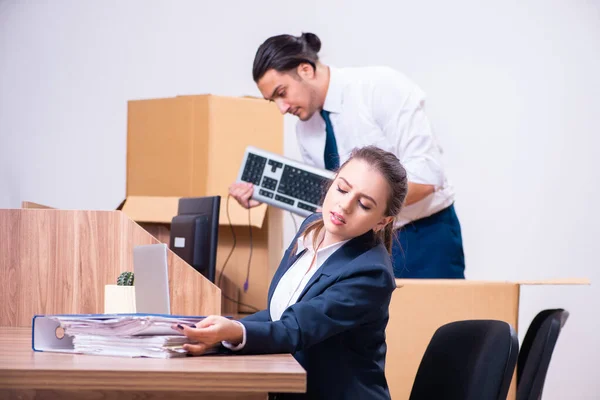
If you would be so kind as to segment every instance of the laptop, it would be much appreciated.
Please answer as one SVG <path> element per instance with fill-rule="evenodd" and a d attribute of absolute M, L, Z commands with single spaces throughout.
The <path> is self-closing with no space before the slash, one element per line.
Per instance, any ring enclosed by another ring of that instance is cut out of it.
<path fill-rule="evenodd" d="M 170 315 L 170 305 L 167 257 L 168 249 L 167 244 L 157 244 L 134 246 L 133 252 L 134 260 L 134 276 L 136 311 L 138 313 L 151 314 L 163 314 Z"/>

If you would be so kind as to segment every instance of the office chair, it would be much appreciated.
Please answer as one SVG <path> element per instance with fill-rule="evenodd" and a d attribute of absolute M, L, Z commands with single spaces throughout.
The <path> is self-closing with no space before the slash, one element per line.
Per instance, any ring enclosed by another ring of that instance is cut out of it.
<path fill-rule="evenodd" d="M 563 309 L 547 309 L 538 313 L 531 323 L 527 331 L 518 357 L 517 374 L 517 400 L 536 400 L 541 398 L 546 376 L 552 355 L 561 330 L 569 316 L 569 313 Z"/>
<path fill-rule="evenodd" d="M 467 320 L 449 323 L 439 328 L 434 334 L 420 363 L 410 396 L 410 400 L 442 399 L 447 400 L 493 400 L 506 399 L 518 356 L 518 338 L 512 326 L 506 322 L 493 320 Z"/>

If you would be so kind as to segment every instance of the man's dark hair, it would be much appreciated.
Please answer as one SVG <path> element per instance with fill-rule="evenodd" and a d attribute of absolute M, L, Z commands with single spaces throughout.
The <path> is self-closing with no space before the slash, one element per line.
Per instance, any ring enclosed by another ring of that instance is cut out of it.
<path fill-rule="evenodd" d="M 265 75 L 267 71 L 273 69 L 279 72 L 286 72 L 296 69 L 299 64 L 308 63 L 316 70 L 316 63 L 319 61 L 318 54 L 321 48 L 321 41 L 314 33 L 303 33 L 298 37 L 286 34 L 270 37 L 258 48 L 253 65 L 253 78 L 256 83 Z"/>

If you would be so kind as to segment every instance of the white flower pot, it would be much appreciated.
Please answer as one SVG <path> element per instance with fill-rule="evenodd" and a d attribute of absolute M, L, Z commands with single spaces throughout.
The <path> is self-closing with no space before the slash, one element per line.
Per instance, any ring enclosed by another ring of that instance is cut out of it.
<path fill-rule="evenodd" d="M 105 285 L 104 314 L 126 313 L 136 313 L 135 292 L 135 286 Z"/>

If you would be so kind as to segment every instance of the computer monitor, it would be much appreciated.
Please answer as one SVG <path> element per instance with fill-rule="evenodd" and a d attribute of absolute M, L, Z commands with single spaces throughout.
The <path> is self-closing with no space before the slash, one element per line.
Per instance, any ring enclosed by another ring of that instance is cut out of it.
<path fill-rule="evenodd" d="M 216 261 L 218 238 L 219 217 L 221 196 L 211 196 L 209 197 L 181 198 L 178 205 L 178 215 L 172 219 L 170 237 L 170 249 L 213 283 L 215 282 Z"/>

